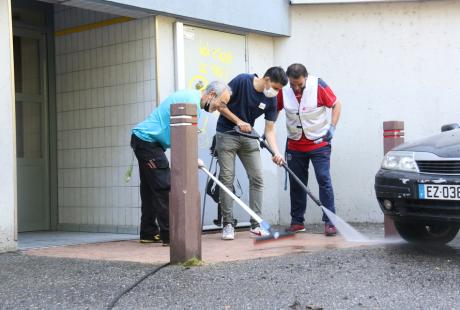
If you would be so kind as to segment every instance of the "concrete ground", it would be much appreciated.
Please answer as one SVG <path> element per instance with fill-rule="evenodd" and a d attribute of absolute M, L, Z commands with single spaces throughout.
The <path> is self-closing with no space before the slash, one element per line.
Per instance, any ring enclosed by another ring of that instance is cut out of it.
<path fill-rule="evenodd" d="M 115 308 L 122 309 L 308 309 L 314 308 L 335 309 L 460 309 L 460 236 L 447 246 L 434 248 L 413 246 L 403 242 L 352 247 L 325 247 L 312 251 L 303 251 L 265 258 L 206 264 L 200 267 L 187 268 L 179 266 L 168 266 L 148 278 L 119 300 Z M 115 296 L 158 265 L 141 263 L 39 256 L 19 252 L 0 255 L 0 309 L 104 309 Z M 382 232 L 381 224 L 359 227 L 367 235 L 379 236 Z M 233 242 L 225 242 L 225 248 L 218 247 L 226 251 Z M 318 232 L 318 227 L 312 226 L 309 232 Z M 318 233 L 311 237 L 322 238 Z"/>

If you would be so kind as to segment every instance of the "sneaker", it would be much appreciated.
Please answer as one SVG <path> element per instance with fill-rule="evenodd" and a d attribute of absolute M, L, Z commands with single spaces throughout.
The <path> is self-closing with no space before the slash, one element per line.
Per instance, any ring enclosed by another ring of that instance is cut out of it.
<path fill-rule="evenodd" d="M 161 238 L 159 234 L 155 234 L 153 238 L 153 242 L 155 243 L 159 243 L 163 242 L 161 240 Z"/>
<path fill-rule="evenodd" d="M 162 246 L 166 247 L 170 245 L 170 240 L 161 240 L 162 244 Z"/>
<path fill-rule="evenodd" d="M 304 224 L 291 224 L 291 226 L 284 231 L 288 232 L 292 232 L 294 233 L 301 232 L 305 232 L 306 230 Z"/>
<path fill-rule="evenodd" d="M 142 238 L 138 241 L 141 243 L 145 243 L 147 244 L 150 243 L 160 243 L 162 242 L 159 234 L 155 234 L 152 239 Z"/>
<path fill-rule="evenodd" d="M 235 236 L 234 228 L 232 224 L 226 224 L 223 228 L 222 236 L 222 240 L 234 240 Z"/>
<path fill-rule="evenodd" d="M 250 231 L 250 236 L 253 237 L 265 237 L 270 235 L 270 233 L 263 229 L 258 226 L 257 227 L 251 228 Z"/>
<path fill-rule="evenodd" d="M 324 232 L 325 236 L 335 236 L 337 234 L 337 230 L 335 226 L 326 223 L 325 225 Z"/>

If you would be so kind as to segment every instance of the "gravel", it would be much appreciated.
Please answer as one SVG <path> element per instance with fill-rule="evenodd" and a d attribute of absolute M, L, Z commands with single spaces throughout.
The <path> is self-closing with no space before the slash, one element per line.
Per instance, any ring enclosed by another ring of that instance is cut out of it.
<path fill-rule="evenodd" d="M 130 292 L 122 297 L 116 305 L 117 309 L 332 309 L 460 309 L 460 238 L 458 237 L 449 246 L 443 247 L 414 246 L 406 243 L 394 244 L 384 244 L 352 249 L 327 249 L 321 252 L 305 253 L 288 256 L 227 263 L 222 263 L 190 268 L 178 266 L 168 266 L 141 283 Z M 144 275 L 159 266 L 155 265 L 28 256 L 20 253 L 7 253 L 0 255 L 0 309 L 104 309 L 114 297 Z"/>

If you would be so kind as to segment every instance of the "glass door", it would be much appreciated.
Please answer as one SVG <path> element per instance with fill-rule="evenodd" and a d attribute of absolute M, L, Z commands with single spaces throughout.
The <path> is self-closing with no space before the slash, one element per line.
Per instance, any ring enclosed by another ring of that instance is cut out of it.
<path fill-rule="evenodd" d="M 48 138 L 46 88 L 46 80 L 45 63 L 46 57 L 44 34 L 37 32 L 19 29 L 14 29 L 13 43 L 14 51 L 14 66 L 16 106 L 16 142 L 17 166 L 18 226 L 18 232 L 44 230 L 50 230 L 50 217 L 48 163 Z"/>
<path fill-rule="evenodd" d="M 184 26 L 185 86 L 189 89 L 203 89 L 210 82 L 214 80 L 220 80 L 227 83 L 238 74 L 246 72 L 246 40 L 245 36 L 218 31 L 189 26 Z M 203 159 L 207 166 L 211 161 L 209 147 L 211 146 L 219 114 L 216 112 L 210 115 L 206 113 L 200 118 L 199 127 L 201 132 L 198 136 L 199 147 L 198 152 L 199 158 Z M 249 202 L 248 181 L 244 168 L 238 159 L 236 162 L 236 178 L 240 183 L 235 182 L 235 192 L 245 202 Z M 220 225 L 217 204 L 209 197 L 206 198 L 206 209 L 204 213 L 204 229 L 214 229 L 216 223 Z M 240 207 L 234 206 L 234 216 L 238 221 L 239 225 L 249 225 L 249 217 Z M 207 177 L 200 173 L 199 176 L 199 185 L 201 192 L 201 201 L 203 202 L 205 193 L 204 189 L 206 185 Z"/>

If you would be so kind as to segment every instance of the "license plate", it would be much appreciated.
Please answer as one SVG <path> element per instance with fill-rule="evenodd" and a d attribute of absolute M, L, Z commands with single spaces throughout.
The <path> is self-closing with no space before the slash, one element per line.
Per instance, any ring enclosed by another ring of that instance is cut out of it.
<path fill-rule="evenodd" d="M 460 185 L 447 185 L 425 184 L 419 184 L 419 198 L 422 199 L 450 200 L 460 200 Z"/>

